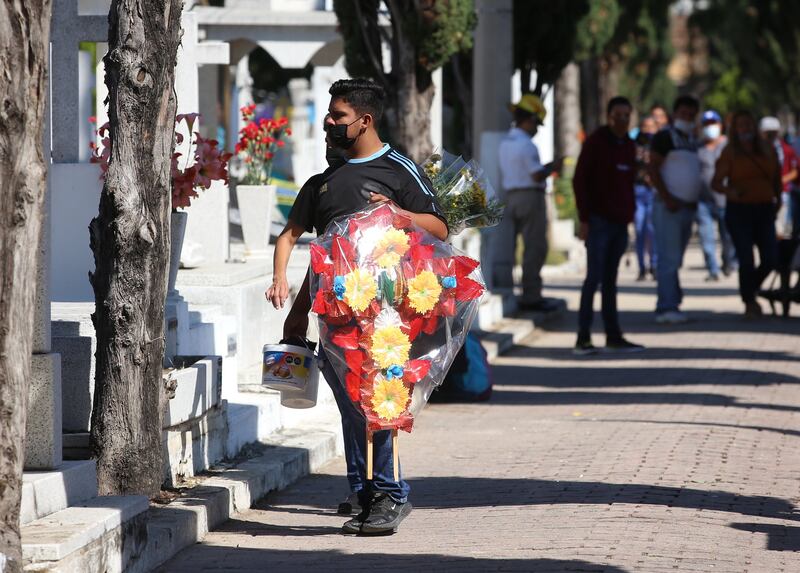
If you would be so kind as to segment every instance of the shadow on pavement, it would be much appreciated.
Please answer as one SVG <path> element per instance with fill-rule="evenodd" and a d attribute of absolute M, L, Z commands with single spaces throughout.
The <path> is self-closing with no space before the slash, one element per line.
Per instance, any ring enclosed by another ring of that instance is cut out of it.
<path fill-rule="evenodd" d="M 685 298 L 699 296 L 705 297 L 738 296 L 738 289 L 736 286 L 726 287 L 694 287 L 682 285 L 682 290 Z M 656 285 L 655 280 L 635 285 L 627 284 L 618 284 L 618 294 L 639 294 L 652 295 L 654 305 L 656 294 Z M 553 283 L 546 280 L 545 288 L 549 290 L 563 290 L 579 292 L 582 287 L 582 283 Z"/>
<path fill-rule="evenodd" d="M 705 422 L 670 420 L 655 420 L 633 419 L 622 419 L 599 417 L 593 417 L 591 420 L 587 419 L 579 419 L 575 422 L 600 422 L 623 423 L 646 424 L 660 424 L 673 426 L 678 425 L 704 426 L 707 427 L 718 427 L 778 433 L 783 435 L 795 437 L 800 437 L 800 430 L 786 429 L 761 426 L 722 423 L 716 422 Z"/>
<path fill-rule="evenodd" d="M 794 316 L 785 318 L 766 315 L 758 319 L 747 320 L 743 317 L 743 313 L 715 312 L 706 310 L 698 311 L 689 310 L 685 312 L 689 318 L 689 322 L 675 325 L 664 325 L 655 323 L 655 311 L 627 310 L 621 305 L 619 316 L 620 324 L 626 336 L 631 333 L 718 332 L 791 334 L 795 335 L 800 334 L 800 317 Z M 561 318 L 536 326 L 547 332 L 577 332 L 577 313 L 573 310 L 569 310 Z M 596 300 L 593 327 L 593 335 L 602 337 L 602 322 L 598 301 Z"/>
<path fill-rule="evenodd" d="M 555 481 L 514 478 L 510 479 L 448 476 L 413 479 L 408 480 L 412 487 L 415 507 L 422 508 L 452 508 L 506 506 L 527 506 L 561 504 L 601 504 L 658 505 L 677 508 L 697 509 L 796 521 L 800 521 L 800 516 L 792 503 L 787 500 L 775 497 L 742 495 L 724 491 L 661 486 L 646 484 L 626 484 L 563 480 Z"/>
<path fill-rule="evenodd" d="M 795 552 L 800 551 L 800 527 L 794 527 L 775 524 L 734 523 L 729 526 L 735 529 L 752 533 L 759 533 L 767 535 L 767 549 L 777 551 L 791 551 Z"/>
<path fill-rule="evenodd" d="M 191 548 L 191 561 L 174 565 L 168 564 L 156 571 L 163 573 L 192 573 L 206 571 L 233 571 L 237 573 L 273 571 L 298 571 L 307 570 L 333 572 L 374 571 L 417 571 L 484 572 L 499 571 L 537 573 L 565 573 L 570 572 L 593 573 L 628 573 L 623 569 L 610 565 L 579 560 L 535 559 L 521 559 L 507 558 L 497 559 L 464 557 L 442 554 L 417 554 L 413 555 L 360 552 L 353 554 L 337 550 L 295 551 L 270 549 L 236 548 L 197 545 Z M 225 563 L 229 568 L 223 570 Z"/>
<path fill-rule="evenodd" d="M 572 391 L 543 392 L 507 390 L 494 386 L 490 405 L 532 405 L 536 406 L 553 405 L 616 405 L 639 404 L 685 404 L 707 406 L 714 406 L 794 412 L 800 412 L 800 406 L 749 402 L 739 402 L 737 398 L 720 394 L 702 393 L 644 392 L 594 392 Z"/>
<path fill-rule="evenodd" d="M 626 368 L 599 367 L 588 364 L 584 366 L 572 364 L 563 366 L 525 366 L 492 364 L 492 378 L 504 386 L 522 386 L 560 388 L 574 388 L 617 387 L 636 386 L 641 387 L 699 385 L 737 385 L 764 386 L 778 384 L 800 384 L 800 378 L 783 373 L 729 368 L 647 367 Z"/>
<path fill-rule="evenodd" d="M 796 361 L 800 361 L 800 355 L 781 351 L 755 350 L 744 350 L 713 348 L 696 348 L 648 347 L 642 352 L 630 353 L 607 351 L 600 345 L 598 354 L 579 357 L 573 356 L 571 347 L 517 346 L 502 357 L 519 358 L 533 358 L 556 361 L 570 360 L 580 363 L 588 363 L 605 361 L 652 360 L 715 360 L 719 359 L 730 360 Z M 595 336 L 594 344 L 601 345 L 605 342 L 604 335 Z"/>

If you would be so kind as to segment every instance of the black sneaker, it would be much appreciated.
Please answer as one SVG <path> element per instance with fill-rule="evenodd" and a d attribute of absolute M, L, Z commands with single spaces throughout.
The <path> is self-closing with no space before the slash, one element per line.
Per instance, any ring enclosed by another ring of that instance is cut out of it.
<path fill-rule="evenodd" d="M 372 495 L 362 490 L 355 494 L 360 511 L 355 517 L 345 522 L 342 527 L 343 533 L 357 534 L 361 532 L 361 527 L 370 514 Z M 343 504 L 340 504 L 338 513 L 342 513 L 341 510 Z M 353 507 L 351 502 L 350 510 L 353 511 Z"/>
<path fill-rule="evenodd" d="M 351 515 L 355 511 L 361 511 L 361 502 L 359 498 L 359 493 L 355 492 L 350 494 L 339 504 L 337 509 L 337 513 L 341 515 Z"/>
<path fill-rule="evenodd" d="M 619 338 L 607 340 L 606 349 L 612 351 L 617 352 L 634 353 L 643 351 L 646 347 L 631 342 L 622 337 Z"/>
<path fill-rule="evenodd" d="M 579 356 L 585 356 L 589 355 L 596 354 L 598 350 L 592 343 L 590 339 L 584 340 L 579 339 L 576 343 L 572 351 L 574 355 Z"/>
<path fill-rule="evenodd" d="M 348 533 L 360 533 L 366 535 L 378 535 L 396 532 L 400 524 L 412 511 L 411 502 L 399 503 L 393 500 L 387 493 L 376 493 L 372 499 L 365 517 L 359 522 L 357 531 L 355 522 L 365 513 L 364 511 L 356 518 L 345 523 L 342 530 Z"/>

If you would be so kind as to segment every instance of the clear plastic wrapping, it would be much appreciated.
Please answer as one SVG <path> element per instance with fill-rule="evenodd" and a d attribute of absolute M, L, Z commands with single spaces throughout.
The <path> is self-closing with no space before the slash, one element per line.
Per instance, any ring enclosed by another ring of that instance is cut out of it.
<path fill-rule="evenodd" d="M 444 152 L 432 154 L 423 164 L 423 169 L 432 182 L 438 200 L 444 212 L 451 235 L 457 234 L 469 227 L 481 228 L 497 225 L 502 218 L 504 208 L 488 178 L 478 163 L 473 160 L 467 162 L 461 157 Z"/>
<path fill-rule="evenodd" d="M 369 430 L 400 429 L 410 432 L 415 419 L 436 387 L 441 384 L 475 317 L 485 286 L 477 262 L 415 225 L 391 203 L 382 203 L 331 223 L 325 233 L 311 243 L 311 283 L 312 309 L 319 317 L 320 341 L 328 358 L 351 399 L 366 417 Z"/>

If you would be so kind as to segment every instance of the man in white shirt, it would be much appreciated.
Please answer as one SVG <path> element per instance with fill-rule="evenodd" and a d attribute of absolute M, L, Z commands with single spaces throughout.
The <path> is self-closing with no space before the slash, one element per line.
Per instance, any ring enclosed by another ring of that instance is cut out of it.
<path fill-rule="evenodd" d="M 522 296 L 518 304 L 520 310 L 533 311 L 550 311 L 556 306 L 542 297 L 542 283 L 540 272 L 545 261 L 548 249 L 547 238 L 547 219 L 545 195 L 547 177 L 560 170 L 561 160 L 542 166 L 537 148 L 532 139 L 545 117 L 546 111 L 540 99 L 532 94 L 525 94 L 517 104 L 512 106 L 514 125 L 499 145 L 499 163 L 501 174 L 501 183 L 506 195 L 505 224 L 513 226 L 514 246 L 517 235 L 522 234 L 524 247 L 522 266 L 523 271 L 522 286 Z M 512 287 L 511 268 L 503 270 L 495 282 L 497 287 Z"/>

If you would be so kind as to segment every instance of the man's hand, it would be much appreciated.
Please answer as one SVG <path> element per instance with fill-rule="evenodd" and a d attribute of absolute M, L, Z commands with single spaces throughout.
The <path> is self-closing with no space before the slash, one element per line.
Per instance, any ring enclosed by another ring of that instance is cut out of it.
<path fill-rule="evenodd" d="M 589 223 L 581 221 L 579 226 L 578 237 L 581 241 L 586 242 L 589 234 Z"/>
<path fill-rule="evenodd" d="M 295 312 L 293 307 L 290 311 L 284 323 L 283 334 L 284 339 L 294 336 L 306 337 L 309 323 L 308 313 Z"/>
<path fill-rule="evenodd" d="M 275 277 L 272 284 L 265 293 L 266 297 L 273 305 L 274 309 L 282 309 L 288 297 L 289 291 L 288 283 L 285 277 Z"/>
<path fill-rule="evenodd" d="M 376 193 L 370 192 L 370 196 L 369 201 L 371 204 L 378 203 L 387 202 L 391 201 L 389 198 L 384 195 Z"/>
<path fill-rule="evenodd" d="M 552 164 L 552 168 L 553 172 L 560 175 L 563 168 L 564 161 L 564 157 L 560 157 L 555 160 L 554 160 Z"/>

